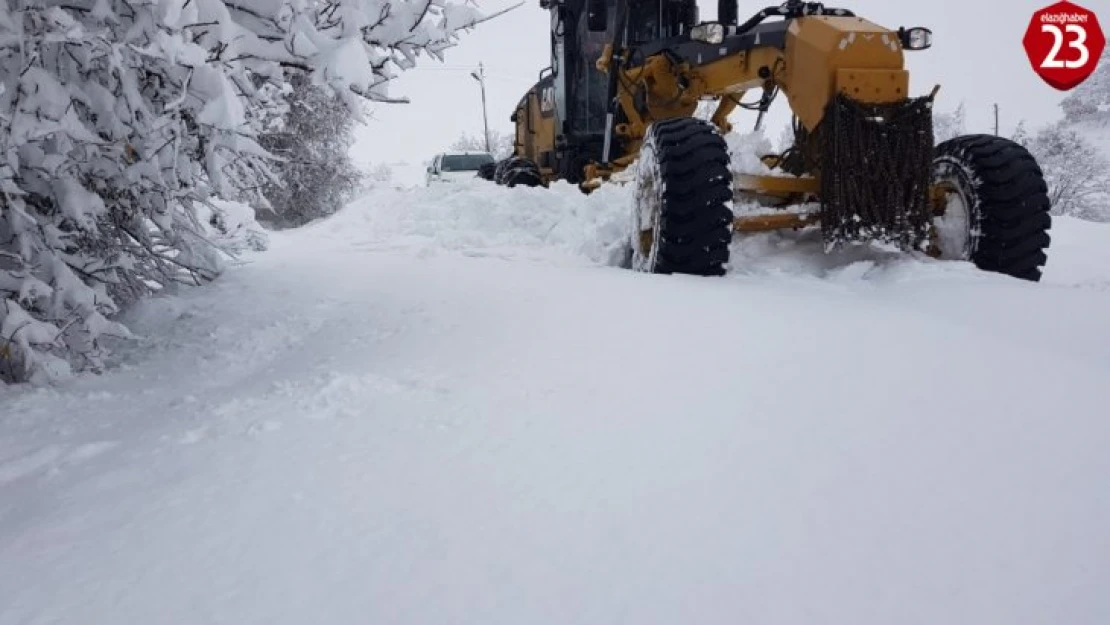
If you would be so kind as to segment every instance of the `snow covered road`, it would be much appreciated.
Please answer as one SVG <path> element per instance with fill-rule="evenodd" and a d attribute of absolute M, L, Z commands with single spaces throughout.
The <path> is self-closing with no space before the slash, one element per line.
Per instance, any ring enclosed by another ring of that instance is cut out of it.
<path fill-rule="evenodd" d="M 274 246 L 210 287 L 144 307 L 133 321 L 149 337 L 107 375 L 76 380 L 56 389 L 0 389 L 0 624 L 230 623 L 551 624 L 671 623 L 1104 625 L 1110 618 L 1110 305 L 1110 227 L 1058 219 L 1045 282 L 1033 286 L 966 267 L 861 250 L 825 257 L 807 236 L 765 236 L 737 244 L 734 274 L 722 279 L 647 276 L 608 266 L 620 256 L 625 196 L 617 189 L 582 198 L 565 190 L 377 191 L 327 222 L 274 237 Z"/>

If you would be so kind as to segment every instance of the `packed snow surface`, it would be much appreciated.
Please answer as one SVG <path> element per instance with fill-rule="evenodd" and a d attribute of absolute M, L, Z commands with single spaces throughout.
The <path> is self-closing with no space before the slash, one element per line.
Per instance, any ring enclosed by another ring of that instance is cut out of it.
<path fill-rule="evenodd" d="M 843 624 L 1106 625 L 1110 614 L 1110 227 L 1057 218 L 1045 281 L 1033 285 L 946 262 L 861 247 L 826 255 L 812 232 L 763 235 L 737 241 L 730 275 L 720 279 L 639 275 L 621 268 L 629 193 L 613 187 L 584 198 L 569 187 L 509 190 L 481 184 L 372 192 L 329 220 L 272 237 L 272 250 L 250 256 L 213 286 L 150 302 L 128 320 L 139 336 L 110 371 L 52 388 L 0 388 L 0 621 L 3 625 L 163 623 L 292 624 Z"/>

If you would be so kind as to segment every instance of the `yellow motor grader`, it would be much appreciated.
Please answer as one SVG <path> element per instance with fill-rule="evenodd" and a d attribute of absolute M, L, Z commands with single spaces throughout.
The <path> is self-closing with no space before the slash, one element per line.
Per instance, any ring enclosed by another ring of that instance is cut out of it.
<path fill-rule="evenodd" d="M 939 257 L 969 260 L 982 269 L 1039 281 L 1049 245 L 1050 205 L 1041 169 L 1024 147 L 992 134 L 964 136 L 935 144 L 932 111 L 937 88 L 913 97 L 904 54 L 931 47 L 932 33 L 924 27 L 888 29 L 846 10 L 795 0 L 763 9 L 740 24 L 736 0 L 719 0 L 717 22 L 700 22 L 696 0 L 539 0 L 551 16 L 551 62 L 513 112 L 515 152 L 480 175 L 504 185 L 544 185 L 562 179 L 589 191 L 618 175 L 634 180 L 631 247 L 633 268 L 645 272 L 720 275 L 726 272 L 733 233 L 819 227 L 828 250 L 847 244 L 876 241 Z M 793 114 L 794 144 L 780 154 L 761 155 L 761 171 L 734 173 L 724 135 L 732 131 L 728 117 L 739 108 L 757 113 L 757 129 L 774 100 L 784 96 Z M 694 116 L 701 102 L 717 103 L 708 121 Z"/>

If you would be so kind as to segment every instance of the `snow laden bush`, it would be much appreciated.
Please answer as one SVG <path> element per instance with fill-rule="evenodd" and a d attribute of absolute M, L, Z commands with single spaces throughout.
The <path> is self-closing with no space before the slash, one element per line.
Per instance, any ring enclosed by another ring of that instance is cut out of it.
<path fill-rule="evenodd" d="M 182 284 L 200 284 L 218 276 L 229 252 L 219 247 L 229 202 L 266 204 L 258 191 L 275 179 L 268 155 L 255 139 L 262 117 L 279 105 L 286 67 L 308 72 L 314 84 L 326 85 L 353 108 L 359 97 L 388 101 L 386 86 L 396 70 L 411 68 L 423 51 L 439 57 L 458 31 L 482 19 L 473 8 L 440 0 L 182 0 L 41 0 L 4 3 L 0 9 L 0 381 L 47 380 L 75 369 L 100 369 L 104 356 L 103 337 L 129 334 L 112 316 L 141 297 Z"/>
<path fill-rule="evenodd" d="M 270 209 L 263 218 L 267 225 L 278 228 L 296 227 L 336 212 L 358 189 L 361 177 L 349 154 L 358 115 L 356 110 L 344 105 L 331 89 L 310 83 L 307 73 L 293 69 L 287 71 L 290 89 L 281 113 L 261 135 L 260 142 L 263 147 L 283 160 L 273 165 L 278 180 L 266 182 L 261 191 L 270 203 Z"/>
<path fill-rule="evenodd" d="M 492 155 L 498 160 L 506 158 L 512 154 L 514 150 L 515 134 L 502 132 L 492 128 L 489 132 L 489 149 Z M 474 134 L 463 133 L 450 147 L 451 150 L 462 151 L 486 151 L 486 141 L 481 132 Z"/>
<path fill-rule="evenodd" d="M 379 163 L 370 169 L 367 177 L 371 185 L 376 186 L 384 186 L 393 182 L 394 175 L 392 167 L 385 163 Z"/>
<path fill-rule="evenodd" d="M 1066 119 L 1069 123 L 1095 123 L 1101 125 L 1110 125 L 1110 47 L 1106 47 L 1101 56 L 1095 71 L 1091 76 L 1067 96 L 1061 103 Z"/>
<path fill-rule="evenodd" d="M 1110 160 L 1078 130 L 1065 122 L 1060 122 L 1044 128 L 1027 141 L 1026 145 L 1043 169 L 1048 185 L 1053 214 L 1071 216 L 1094 221 L 1110 221 Z"/>
<path fill-rule="evenodd" d="M 947 113 L 934 113 L 934 134 L 936 143 L 947 141 L 966 134 L 966 110 L 965 105 L 962 101 L 953 112 Z"/>
<path fill-rule="evenodd" d="M 1098 69 L 1092 76 L 1060 102 L 1065 118 L 1030 134 L 1021 123 L 1012 139 L 1028 148 L 1042 166 L 1048 183 L 1053 214 L 1071 216 L 1094 221 L 1110 221 L 1110 49 L 1102 55 Z"/>

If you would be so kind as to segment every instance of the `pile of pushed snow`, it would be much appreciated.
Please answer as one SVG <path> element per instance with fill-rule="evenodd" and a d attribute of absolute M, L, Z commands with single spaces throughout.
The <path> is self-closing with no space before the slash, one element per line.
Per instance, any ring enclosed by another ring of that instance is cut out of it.
<path fill-rule="evenodd" d="M 776 175 L 762 160 L 762 156 L 775 152 L 774 147 L 769 139 L 767 139 L 762 131 L 758 131 L 750 133 L 729 133 L 724 136 L 730 158 L 730 169 L 735 173 L 743 173 L 753 175 Z"/>
<path fill-rule="evenodd" d="M 373 189 L 334 216 L 304 229 L 304 236 L 319 237 L 370 251 L 404 249 L 423 257 L 443 252 L 477 256 L 582 260 L 610 266 L 628 266 L 633 185 L 629 176 L 623 176 L 624 184 L 609 183 L 587 196 L 567 182 L 554 182 L 549 188 L 503 187 L 481 179 L 417 188 L 387 184 Z M 737 235 L 731 247 L 730 274 L 737 277 L 778 279 L 790 277 L 841 282 L 952 279 L 990 280 L 996 277 L 979 272 L 970 262 L 938 261 L 920 253 L 907 253 L 882 244 L 864 243 L 827 251 L 819 228 L 812 228 Z M 1106 287 L 1104 267 L 1110 266 L 1110 252 L 1105 263 L 1092 263 L 1086 253 L 1099 247 L 1093 240 L 1110 240 L 1110 227 L 1066 217 L 1055 217 L 1044 281 L 1067 286 Z M 725 137 L 735 173 L 768 174 L 758 155 L 772 152 L 772 144 L 760 133 L 731 133 Z M 737 214 L 774 211 L 746 201 L 732 207 Z"/>
<path fill-rule="evenodd" d="M 875 243 L 850 244 L 830 251 L 826 249 L 819 227 L 812 227 L 797 231 L 788 230 L 736 235 L 732 244 L 729 273 L 733 276 L 779 279 L 790 278 L 856 284 L 881 282 L 922 281 L 962 282 L 973 281 L 1009 281 L 1013 279 L 981 271 L 970 262 L 934 259 L 920 252 L 904 252 L 893 246 Z M 1046 252 L 1048 259 L 1043 269 L 1042 284 L 1097 290 L 1110 290 L 1110 225 L 1066 216 L 1054 216 L 1050 231 L 1051 243 Z"/>
<path fill-rule="evenodd" d="M 1094 222 L 1067 216 L 1054 216 L 1050 234 L 1052 241 L 1047 251 L 1048 261 L 1045 268 L 1043 281 L 1047 283 L 1096 290 L 1110 291 L 1110 223 Z"/>
<path fill-rule="evenodd" d="M 370 249 L 411 248 L 425 255 L 445 251 L 472 255 L 535 256 L 549 251 L 606 265 L 627 265 L 629 249 L 632 197 L 631 168 L 618 178 L 621 182 L 607 184 L 587 196 L 567 182 L 555 182 L 548 188 L 504 187 L 479 179 L 426 187 L 405 187 L 416 179 L 376 187 L 333 217 L 308 228 L 312 235 L 336 238 Z M 725 136 L 735 172 L 766 173 L 767 169 L 758 156 L 773 151 L 770 142 L 759 132 L 750 134 L 732 133 Z"/>
<path fill-rule="evenodd" d="M 576 259 L 609 266 L 627 266 L 631 225 L 632 185 L 609 184 L 586 196 L 573 185 L 557 182 L 549 188 L 503 187 L 484 181 L 477 181 L 415 189 L 378 188 L 371 191 L 332 218 L 310 227 L 310 234 L 368 250 L 410 250 L 420 257 L 445 252 L 476 256 Z M 750 277 L 863 278 L 910 271 L 974 271 L 965 263 L 938 263 L 920 254 L 905 254 L 880 245 L 857 245 L 827 253 L 818 228 L 801 230 L 737 235 L 732 245 L 730 274 Z M 744 204 L 735 210 L 750 210 Z"/>
<path fill-rule="evenodd" d="M 566 182 L 556 182 L 548 188 L 504 187 L 479 179 L 408 190 L 390 188 L 374 189 L 332 218 L 309 227 L 312 236 L 336 238 L 369 249 L 412 248 L 424 254 L 446 251 L 485 255 L 511 255 L 532 254 L 545 250 L 604 264 L 620 264 L 627 248 L 631 193 L 630 187 L 607 185 L 588 196 Z"/>

